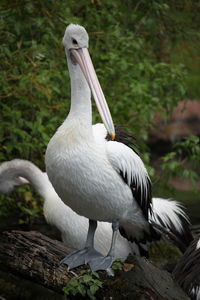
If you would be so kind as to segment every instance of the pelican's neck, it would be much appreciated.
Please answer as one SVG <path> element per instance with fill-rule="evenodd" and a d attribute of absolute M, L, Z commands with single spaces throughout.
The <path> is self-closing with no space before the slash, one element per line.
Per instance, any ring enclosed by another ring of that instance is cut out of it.
<path fill-rule="evenodd" d="M 10 182 L 9 181 L 12 183 L 12 179 L 14 179 L 17 177 L 22 177 L 28 180 L 35 188 L 40 195 L 45 198 L 47 194 L 50 189 L 51 185 L 46 174 L 44 173 L 37 167 L 32 163 L 30 161 L 18 159 L 16 159 L 2 164 L 2 170 L 0 173 L 0 180 L 2 175 L 4 181 Z"/>
<path fill-rule="evenodd" d="M 81 126 L 86 129 L 91 130 L 92 128 L 92 121 L 91 100 L 91 92 L 87 82 L 78 64 L 73 64 L 70 57 L 69 58 L 69 54 L 67 51 L 67 57 L 68 67 L 70 75 L 71 85 L 71 105 L 69 114 L 67 120 L 75 120 L 80 123 Z"/>

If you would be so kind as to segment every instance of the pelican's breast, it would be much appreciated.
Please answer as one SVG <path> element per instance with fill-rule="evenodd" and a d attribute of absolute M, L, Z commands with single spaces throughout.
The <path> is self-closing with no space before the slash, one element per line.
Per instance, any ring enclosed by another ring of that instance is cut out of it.
<path fill-rule="evenodd" d="M 62 135 L 62 130 L 60 134 L 56 134 L 51 140 L 47 148 L 46 157 L 46 163 L 48 176 L 60 198 L 76 212 L 89 218 L 107 221 L 117 218 L 123 214 L 123 210 L 128 210 L 129 206 L 133 206 L 132 194 L 129 187 L 126 185 L 110 164 L 107 158 L 105 150 L 105 141 L 103 140 L 98 142 L 93 139 L 83 139 L 81 143 L 76 141 L 76 136 L 71 140 L 69 135 Z"/>

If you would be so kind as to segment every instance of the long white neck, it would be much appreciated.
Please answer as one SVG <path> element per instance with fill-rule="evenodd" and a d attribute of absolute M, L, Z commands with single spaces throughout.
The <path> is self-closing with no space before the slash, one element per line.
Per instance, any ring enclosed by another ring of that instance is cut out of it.
<path fill-rule="evenodd" d="M 30 161 L 18 159 L 14 159 L 14 160 L 2 163 L 0 167 L 0 184 L 8 185 L 9 187 L 8 191 L 12 191 L 12 190 L 15 186 L 15 179 L 21 176 L 22 177 L 28 180 L 35 188 L 40 195 L 44 198 L 46 198 L 48 192 L 51 187 L 51 185 L 45 173 L 44 173 L 37 167 L 32 163 Z"/>
<path fill-rule="evenodd" d="M 80 123 L 81 126 L 83 130 L 91 131 L 92 129 L 92 122 L 91 101 L 91 92 L 87 82 L 78 64 L 73 64 L 68 52 L 66 52 L 67 59 L 69 72 L 70 73 L 71 87 L 71 106 L 69 114 L 67 118 L 67 121 L 71 121 L 75 120 Z"/>

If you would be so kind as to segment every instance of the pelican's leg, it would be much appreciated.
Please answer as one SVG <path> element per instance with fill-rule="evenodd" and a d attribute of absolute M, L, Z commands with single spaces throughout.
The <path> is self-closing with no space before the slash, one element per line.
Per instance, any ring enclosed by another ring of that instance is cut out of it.
<path fill-rule="evenodd" d="M 60 262 L 68 265 L 68 269 L 71 269 L 87 263 L 88 262 L 92 259 L 99 258 L 97 257 L 102 257 L 102 255 L 94 249 L 94 236 L 97 226 L 97 221 L 89 220 L 89 225 L 87 237 L 86 244 L 85 248 L 73 252 L 68 255 L 63 259 Z"/>
<path fill-rule="evenodd" d="M 113 261 L 114 263 L 115 255 L 115 246 L 117 234 L 117 232 L 119 228 L 119 223 L 118 221 L 114 221 L 112 224 L 112 228 L 113 232 L 111 246 L 109 251 L 107 255 L 108 256 L 95 258 L 93 260 L 89 261 L 89 264 L 93 272 L 94 271 L 101 270 L 105 270 L 112 266 Z"/>

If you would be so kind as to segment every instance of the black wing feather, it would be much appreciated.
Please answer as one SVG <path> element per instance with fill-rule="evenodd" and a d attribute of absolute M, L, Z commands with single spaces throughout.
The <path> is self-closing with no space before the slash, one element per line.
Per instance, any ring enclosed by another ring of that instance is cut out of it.
<path fill-rule="evenodd" d="M 197 244 L 200 238 L 200 236 L 197 236 L 192 242 L 191 244 L 185 252 L 183 256 L 177 264 L 173 272 L 173 275 L 175 279 L 178 283 L 188 295 L 190 295 L 191 299 L 196 299 L 196 297 L 193 298 L 197 292 L 200 286 L 200 248 L 197 249 Z"/>
<path fill-rule="evenodd" d="M 135 181 L 132 181 L 130 185 L 131 190 L 134 198 L 137 202 L 141 209 L 146 220 L 148 221 L 148 216 L 150 215 L 148 214 L 152 212 L 152 203 L 151 186 L 151 182 L 150 180 L 147 176 L 146 179 L 147 193 L 143 194 L 142 191 L 141 186 L 138 186 Z M 115 132 L 116 134 L 115 141 L 120 142 L 124 144 L 130 148 L 139 156 L 135 148 L 136 148 L 135 140 L 134 136 L 129 133 L 122 127 L 118 125 L 115 125 Z M 127 174 L 124 175 L 122 171 L 121 170 L 120 175 L 126 184 L 128 184 L 127 178 Z M 111 140 L 111 139 L 110 135 L 106 135 L 106 140 Z"/>

